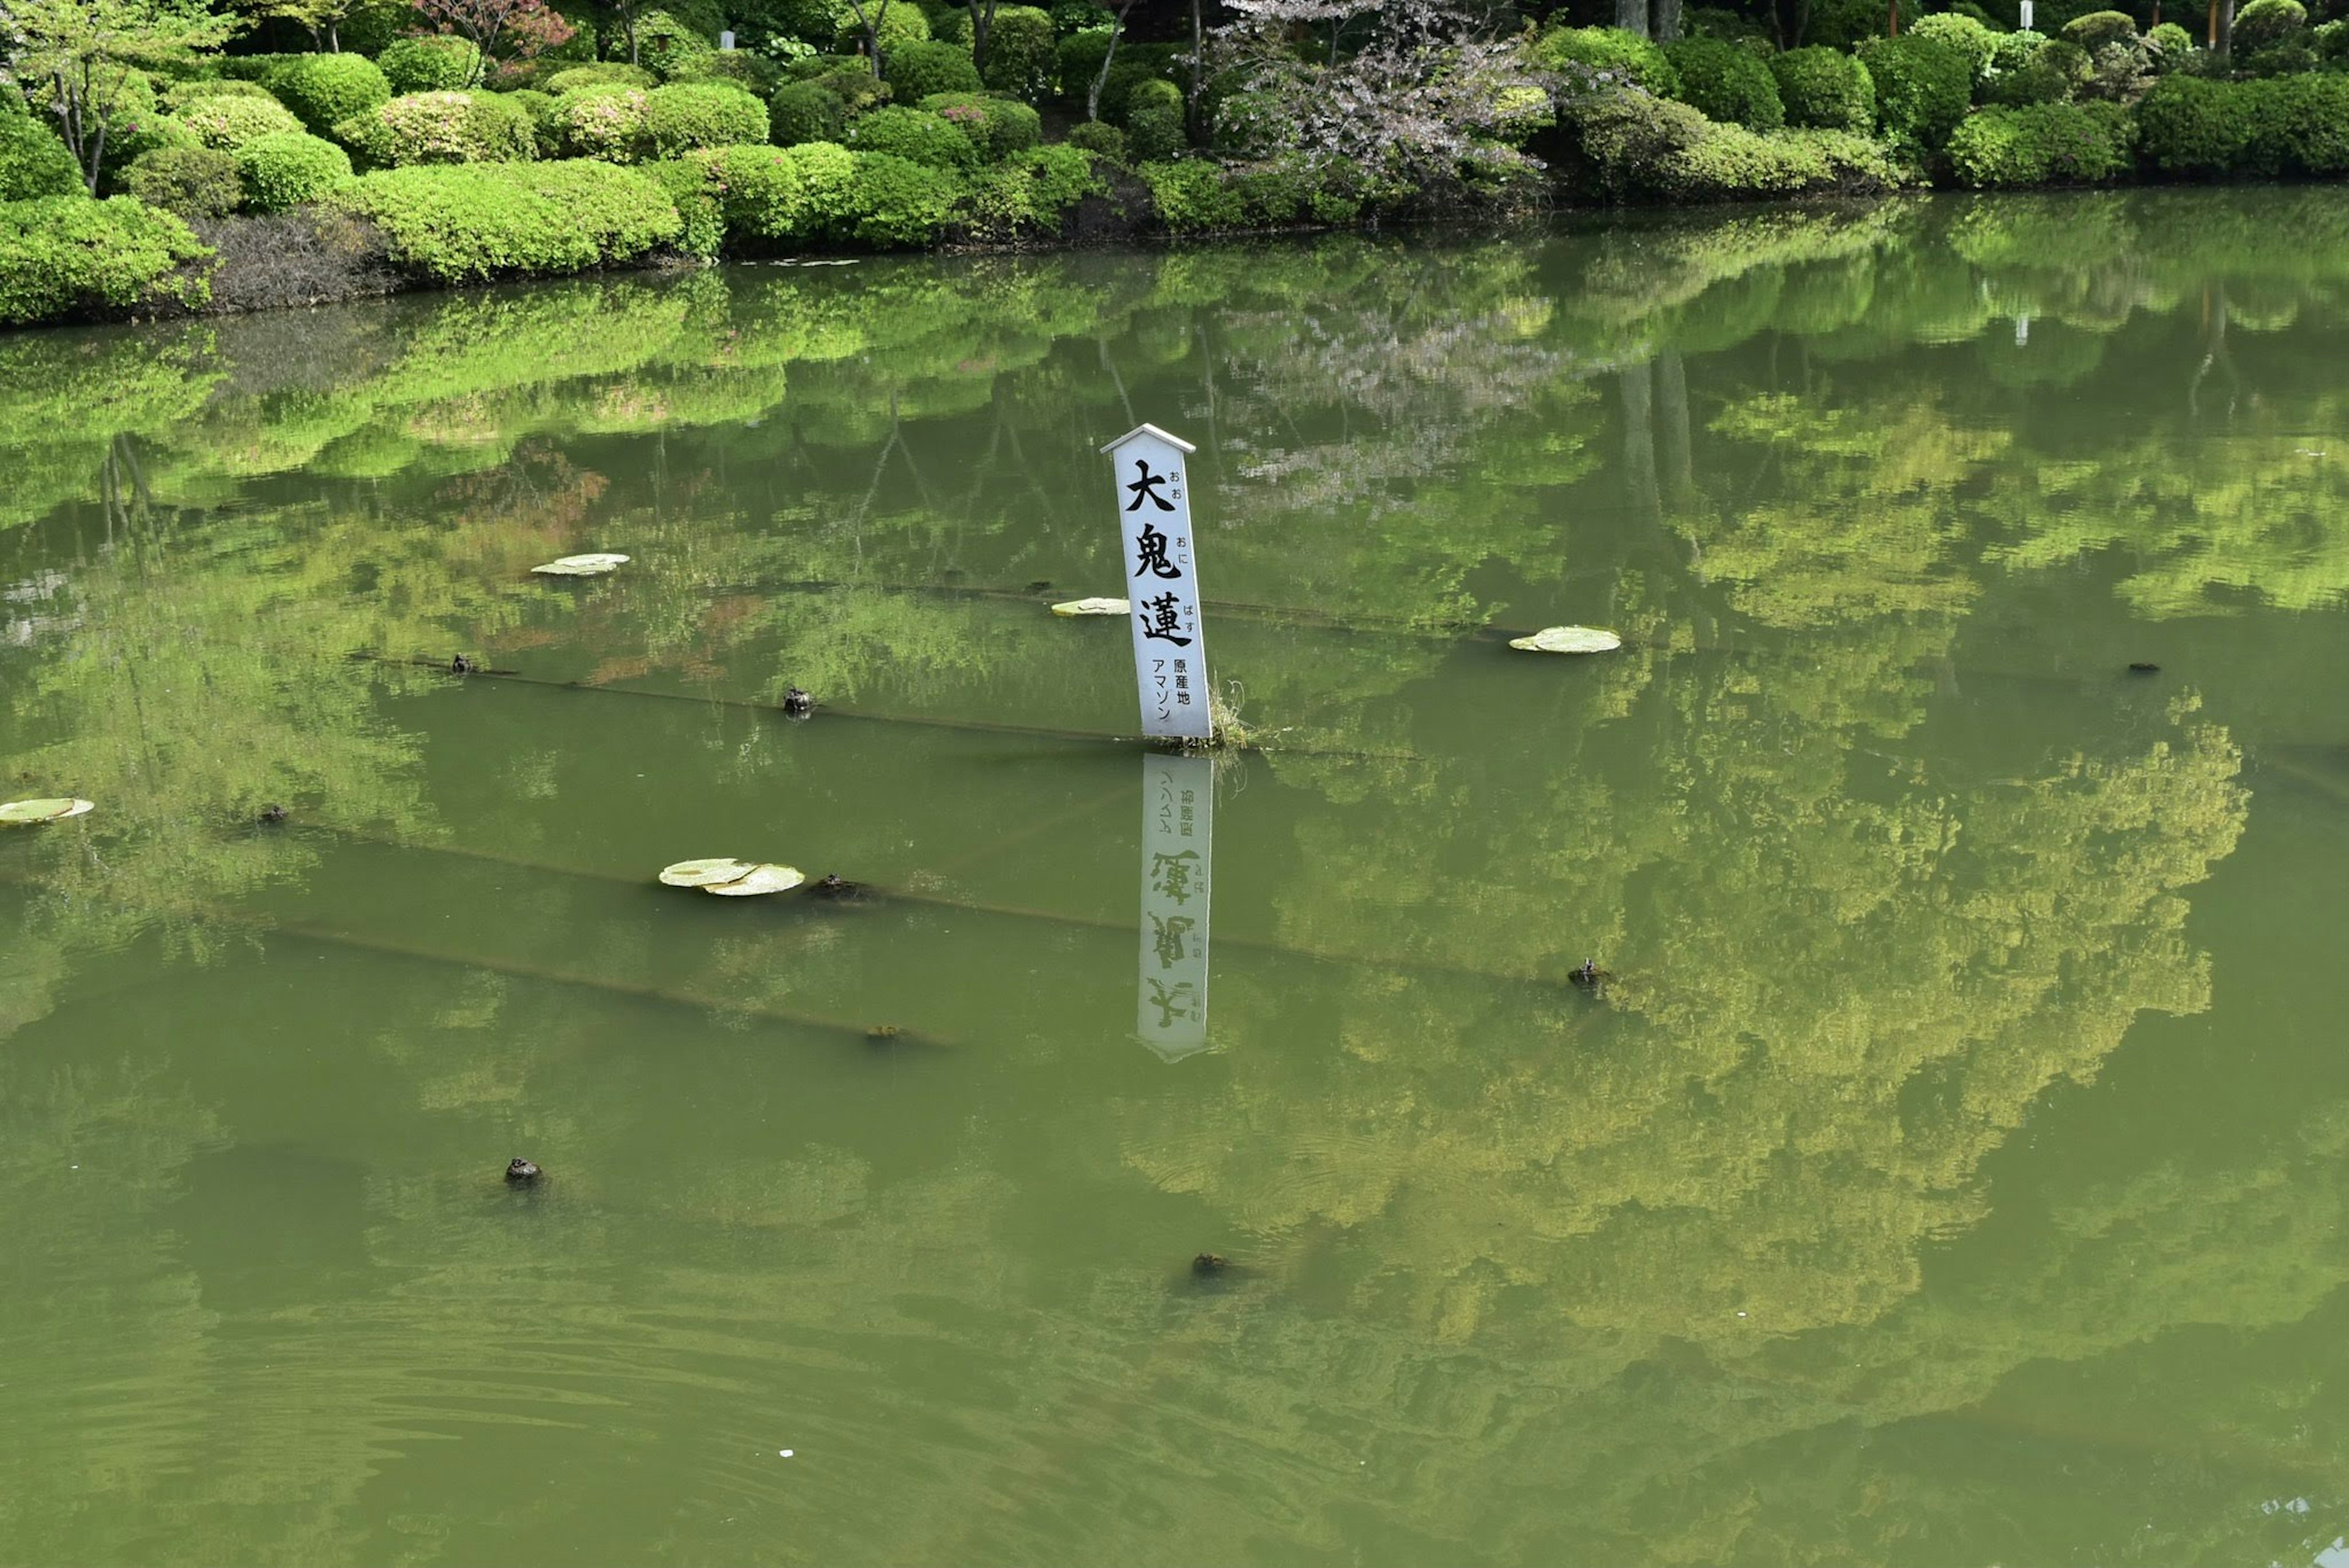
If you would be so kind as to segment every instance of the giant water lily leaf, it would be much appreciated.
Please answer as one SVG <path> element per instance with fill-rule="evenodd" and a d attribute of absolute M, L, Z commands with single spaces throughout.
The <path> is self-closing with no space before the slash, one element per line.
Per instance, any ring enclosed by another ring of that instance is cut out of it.
<path fill-rule="evenodd" d="M 26 825 L 65 819 L 81 815 L 93 809 L 93 802 L 71 796 L 26 800 L 0 804 L 0 824 Z"/>
<path fill-rule="evenodd" d="M 623 554 L 592 553 L 567 556 L 531 568 L 535 574 L 580 576 L 605 574 L 628 562 L 630 557 Z"/>
<path fill-rule="evenodd" d="M 659 881 L 667 886 L 694 888 L 734 881 L 746 877 L 758 868 L 757 864 L 736 858 L 727 857 L 690 860 L 667 866 L 659 873 Z"/>
<path fill-rule="evenodd" d="M 1050 609 L 1054 615 L 1062 617 L 1125 615 L 1132 609 L 1128 599 L 1096 597 L 1054 604 Z"/>
<path fill-rule="evenodd" d="M 729 897 L 750 896 L 779 892 L 798 887 L 805 881 L 804 874 L 795 867 L 770 863 L 753 867 L 745 876 L 731 881 L 703 885 L 703 891 Z"/>
<path fill-rule="evenodd" d="M 1544 628 L 1529 636 L 1511 639 L 1508 646 L 1516 649 L 1550 653 L 1591 653 L 1615 650 L 1622 646 L 1619 634 L 1605 629 L 1577 626 L 1560 626 Z"/>

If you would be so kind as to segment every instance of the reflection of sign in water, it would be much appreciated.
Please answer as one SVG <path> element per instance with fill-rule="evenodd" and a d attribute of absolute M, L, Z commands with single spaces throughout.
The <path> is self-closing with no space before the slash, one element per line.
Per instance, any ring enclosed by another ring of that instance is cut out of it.
<path fill-rule="evenodd" d="M 1208 694 L 1185 459 L 1195 448 L 1153 425 L 1143 424 L 1102 449 L 1112 455 L 1123 545 L 1123 573 L 1132 607 L 1133 646 L 1144 732 L 1152 736 L 1205 738 L 1210 734 Z"/>
<path fill-rule="evenodd" d="M 1212 874 L 1213 764 L 1205 757 L 1150 755 L 1143 758 L 1140 968 L 1136 1031 L 1142 1042 L 1170 1062 L 1206 1047 L 1207 952 Z"/>

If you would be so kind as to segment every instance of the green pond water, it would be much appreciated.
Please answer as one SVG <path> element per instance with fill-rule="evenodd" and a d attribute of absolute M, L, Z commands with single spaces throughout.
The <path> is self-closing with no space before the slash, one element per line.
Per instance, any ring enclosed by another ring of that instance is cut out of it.
<path fill-rule="evenodd" d="M 2305 189 L 1887 205 L 1218 250 L 745 267 L 170 326 L 0 337 L 0 796 L 84 795 L 88 816 L 0 833 L 0 1559 L 12 1563 L 2339 1563 L 2349 1560 L 2349 1078 L 2340 916 L 2349 857 L 2349 192 Z M 1143 748 L 1123 623 L 1050 617 L 1049 601 L 1126 591 L 1105 441 L 1145 420 L 1186 436 L 1212 663 L 1265 748 L 1186 767 Z M 1141 936 L 1147 815 L 1174 789 L 1211 817 L 1204 1049 Z M 870 883 L 865 900 L 721 899 L 653 885 L 667 862 L 728 854 Z M 1578 659 L 1510 652 L 1507 635 L 1560 622 L 1615 628 L 1624 649 Z M 632 555 L 615 576 L 565 584 L 528 568 L 585 549 Z M 792 683 L 823 704 L 802 724 L 774 710 Z"/>

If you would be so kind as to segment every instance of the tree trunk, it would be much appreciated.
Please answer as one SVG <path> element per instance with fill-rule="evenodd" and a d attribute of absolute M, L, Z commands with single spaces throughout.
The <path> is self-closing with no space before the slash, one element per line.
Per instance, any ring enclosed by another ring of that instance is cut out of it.
<path fill-rule="evenodd" d="M 992 17 L 998 0 L 971 0 L 968 10 L 972 29 L 974 67 L 984 80 L 987 54 Z"/>
<path fill-rule="evenodd" d="M 1648 36 L 1647 0 L 1616 0 L 1616 26 L 1619 28 L 1644 36 Z"/>
<path fill-rule="evenodd" d="M 2231 35 L 2236 7 L 2233 0 L 2213 0 L 2210 10 L 2209 47 L 2215 57 L 2222 62 L 2230 57 L 2231 51 Z"/>
<path fill-rule="evenodd" d="M 1119 42 L 1122 37 L 1125 18 L 1135 0 L 1122 0 L 1114 16 L 1109 43 L 1102 64 L 1089 87 L 1087 99 L 1087 118 L 1089 121 L 1098 121 L 1100 99 L 1104 88 Z"/>
<path fill-rule="evenodd" d="M 339 53 L 338 27 L 336 20 L 331 16 L 326 18 L 324 25 L 326 47 L 328 52 Z"/>
<path fill-rule="evenodd" d="M 1661 42 L 1677 41 L 1682 36 L 1682 0 L 1654 0 L 1655 38 Z"/>
<path fill-rule="evenodd" d="M 1202 0 L 1190 0 L 1192 43 L 1189 80 L 1186 95 L 1186 128 L 1195 140 L 1201 139 L 1202 129 L 1198 124 L 1198 105 L 1203 87 L 1204 31 Z"/>

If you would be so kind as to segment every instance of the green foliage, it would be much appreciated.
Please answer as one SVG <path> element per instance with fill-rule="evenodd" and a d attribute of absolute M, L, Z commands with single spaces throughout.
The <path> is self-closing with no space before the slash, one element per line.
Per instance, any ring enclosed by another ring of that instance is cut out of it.
<path fill-rule="evenodd" d="M 1972 187 L 2013 187 L 2106 182 L 2126 177 L 2132 169 L 2136 126 L 2126 109 L 2111 103 L 2051 104 L 2017 108 L 1985 108 L 1968 116 L 1950 140 L 1949 157 L 1959 180 Z"/>
<path fill-rule="evenodd" d="M 828 228 L 834 236 L 881 248 L 913 248 L 931 244 L 949 224 L 965 186 L 953 172 L 884 152 L 854 152 L 854 170 L 843 201 L 825 214 Z"/>
<path fill-rule="evenodd" d="M 232 151 L 259 136 L 303 131 L 302 122 L 274 99 L 259 99 L 239 96 L 216 96 L 195 100 L 180 114 L 179 120 L 205 147 Z"/>
<path fill-rule="evenodd" d="M 314 134 L 325 135 L 336 122 L 380 108 L 393 95 L 387 77 L 374 62 L 358 54 L 322 53 L 299 57 L 265 76 L 264 84 Z"/>
<path fill-rule="evenodd" d="M 243 146 L 233 157 L 247 203 L 259 212 L 279 212 L 319 199 L 353 176 L 351 161 L 342 147 L 306 133 L 294 132 L 259 137 Z"/>
<path fill-rule="evenodd" d="M 735 85 L 764 100 L 784 78 L 779 64 L 750 49 L 739 47 L 730 51 L 715 51 L 671 75 L 670 81 L 680 83 L 722 82 Z"/>
<path fill-rule="evenodd" d="M 537 157 L 551 158 L 560 154 L 560 131 L 554 116 L 555 99 L 543 91 L 524 88 L 509 91 L 500 96 L 526 115 L 530 124 Z"/>
<path fill-rule="evenodd" d="M 527 161 L 537 155 L 537 135 L 529 109 L 502 95 L 487 92 L 430 91 L 395 97 L 376 111 L 343 121 L 334 128 L 335 137 L 367 167 L 388 169 L 415 165 Z"/>
<path fill-rule="evenodd" d="M 695 158 L 645 165 L 640 171 L 658 184 L 678 213 L 681 228 L 671 247 L 680 253 L 706 262 L 717 259 L 727 237 L 723 210 L 710 182 L 707 166 Z"/>
<path fill-rule="evenodd" d="M 1889 5 L 1886 0 L 1815 0 L 1802 42 L 1846 50 L 1887 36 Z M 1919 18 L 1919 0 L 1905 0 L 1898 5 L 1899 18 L 1904 29 Z"/>
<path fill-rule="evenodd" d="M 2085 14 L 2066 23 L 2061 30 L 2061 37 L 2085 49 L 2092 57 L 2101 49 L 2113 44 L 2134 44 L 2138 36 L 2134 17 L 2121 11 L 2104 10 Z M 2252 5 L 2292 5 L 2297 8 L 2296 0 L 2252 0 Z"/>
<path fill-rule="evenodd" d="M 542 85 L 543 90 L 556 97 L 585 88 L 609 86 L 638 88 L 648 90 L 657 85 L 657 79 L 650 70 L 621 61 L 606 61 L 567 67 L 546 78 Z"/>
<path fill-rule="evenodd" d="M 631 163 L 647 160 L 654 152 L 649 119 L 650 92 L 646 89 L 616 86 L 595 86 L 567 92 L 556 99 L 551 115 L 559 144 L 566 156 L 596 159 L 614 163 Z"/>
<path fill-rule="evenodd" d="M 875 109 L 854 121 L 848 129 L 847 145 L 861 152 L 887 154 L 928 167 L 967 171 L 978 162 L 978 151 L 972 139 L 941 116 L 915 109 L 891 107 Z"/>
<path fill-rule="evenodd" d="M 1982 100 L 1991 105 L 2013 107 L 2063 102 L 2071 97 L 2074 83 L 2057 65 L 2044 58 L 2033 58 L 2027 65 L 1996 75 L 1983 85 Z"/>
<path fill-rule="evenodd" d="M 147 151 L 128 166 L 123 182 L 126 192 L 144 203 L 186 218 L 213 218 L 235 210 L 244 200 L 236 154 L 203 146 L 160 147 Z M 78 184 L 69 179 L 67 191 Z M 70 176 L 70 159 L 66 163 Z"/>
<path fill-rule="evenodd" d="M 1929 151 L 1940 150 L 1967 111 L 1971 99 L 1972 65 L 1965 55 L 1931 40 L 1905 35 L 1899 37 L 1868 39 L 1857 51 L 1875 85 L 1880 126 L 1888 135 L 1903 139 Z"/>
<path fill-rule="evenodd" d="M 895 0 L 880 16 L 878 36 L 884 68 L 892 51 L 907 45 L 928 42 L 931 36 L 927 18 L 918 6 L 903 0 Z M 845 0 L 837 0 L 833 6 L 835 24 L 831 41 L 834 49 L 854 55 L 866 44 L 865 30 Z M 864 7 L 869 19 L 878 7 L 869 0 Z"/>
<path fill-rule="evenodd" d="M 1554 28 L 1539 36 L 1533 47 L 1537 62 L 1557 71 L 1577 63 L 1604 74 L 1610 81 L 1628 81 L 1661 97 L 1678 97 L 1682 83 L 1664 50 L 1644 36 L 1623 29 L 1594 26 Z"/>
<path fill-rule="evenodd" d="M 480 78 L 481 62 L 478 48 L 468 40 L 449 35 L 400 38 L 385 48 L 377 61 L 394 96 L 422 92 L 460 90 L 471 85 Z"/>
<path fill-rule="evenodd" d="M 683 223 L 659 182 L 626 168 L 585 160 L 534 163 L 401 168 L 364 175 L 335 192 L 329 204 L 367 220 L 382 234 L 393 263 L 432 281 L 446 284 L 518 275 L 548 276 L 636 260 L 681 234 Z"/>
<path fill-rule="evenodd" d="M 1874 85 L 1866 68 L 1855 56 L 1822 47 L 1807 47 L 1773 56 L 1770 64 L 1784 105 L 1785 123 L 1795 128 L 1842 130 L 1865 134 L 1873 130 L 1876 112 Z"/>
<path fill-rule="evenodd" d="M 1998 46 L 1998 36 L 1978 19 L 1954 12 L 1943 12 L 1920 17 L 1908 28 L 1909 35 L 1938 43 L 1964 56 L 1969 61 L 1973 80 L 1979 82 L 1992 70 Z"/>
<path fill-rule="evenodd" d="M 2252 57 L 2270 49 L 2304 40 L 2308 24 L 2307 10 L 2300 0 L 2251 0 L 2236 13 L 2230 42 L 2235 52 Z"/>
<path fill-rule="evenodd" d="M 2173 22 L 2163 22 L 2147 32 L 2147 42 L 2153 51 L 2157 68 L 2166 71 L 2178 68 L 2192 60 L 2196 47 L 2192 36 L 2182 26 Z"/>
<path fill-rule="evenodd" d="M 1716 39 L 1691 37 L 1668 45 L 1663 51 L 1682 83 L 1677 97 L 1717 122 L 1738 124 L 1755 130 L 1776 130 L 1785 123 L 1784 109 L 1772 69 L 1751 51 Z"/>
<path fill-rule="evenodd" d="M 1818 129 L 1761 133 L 1714 123 L 1691 106 L 1630 89 L 1609 89 L 1579 98 L 1565 112 L 1584 164 L 1583 181 L 1598 194 L 1613 199 L 1733 200 L 1801 193 L 1878 191 L 1898 186 L 1904 177 L 1878 143 L 1849 133 Z"/>
<path fill-rule="evenodd" d="M 22 202 L 47 196 L 69 194 L 83 189 L 82 172 L 64 143 L 51 130 L 20 112 L 0 116 L 0 202 Z"/>
<path fill-rule="evenodd" d="M 1125 112 L 1126 133 L 1132 158 L 1138 161 L 1149 162 L 1174 160 L 1188 149 L 1185 103 L 1180 89 L 1164 79 L 1151 78 L 1137 84 L 1129 94 Z"/>
<path fill-rule="evenodd" d="M 1293 152 L 1257 162 L 1226 167 L 1226 178 L 1245 206 L 1252 227 L 1354 223 L 1377 197 L 1373 180 L 1361 167 L 1343 159 L 1313 159 Z"/>
<path fill-rule="evenodd" d="M 215 96 L 247 97 L 275 100 L 277 96 L 257 80 L 230 78 L 205 78 L 173 83 L 160 94 L 163 104 L 174 113 L 202 99 Z M 291 57 L 297 60 L 315 57 Z"/>
<path fill-rule="evenodd" d="M 248 81 L 257 85 L 271 72 L 287 64 L 306 57 L 301 54 L 275 53 L 222 56 L 212 62 L 222 79 Z M 181 84 L 184 87 L 191 87 L 195 84 L 191 81 Z"/>
<path fill-rule="evenodd" d="M 945 118 L 972 138 L 987 159 L 1000 159 L 1040 145 L 1041 119 L 1038 111 L 1022 102 L 1008 98 L 966 93 L 944 93 L 926 97 L 916 107 Z"/>
<path fill-rule="evenodd" d="M 840 99 L 849 113 L 855 114 L 889 100 L 894 96 L 885 82 L 874 77 L 862 62 L 850 62 L 831 67 L 808 79 L 832 92 Z"/>
<path fill-rule="evenodd" d="M 689 73 L 714 51 L 716 26 L 707 16 L 690 17 L 673 10 L 649 12 L 637 19 L 636 33 L 638 59 L 664 79 Z"/>
<path fill-rule="evenodd" d="M 1001 5 L 996 12 L 989 30 L 987 57 L 982 68 L 983 86 L 989 91 L 1008 94 L 1031 104 L 1040 102 L 1055 89 L 1058 58 L 1055 35 L 1050 13 L 1030 5 Z"/>
<path fill-rule="evenodd" d="M 839 96 L 823 85 L 809 81 L 787 81 L 777 88 L 770 99 L 771 139 L 779 146 L 791 146 L 807 142 L 837 141 L 844 132 L 849 112 Z"/>
<path fill-rule="evenodd" d="M 1123 163 L 1127 161 L 1127 142 L 1124 131 L 1103 121 L 1081 121 L 1071 128 L 1066 137 L 1066 145 Z"/>
<path fill-rule="evenodd" d="M 1992 69 L 1993 74 L 2020 69 L 2033 59 L 2047 41 L 2045 35 L 2031 30 L 2018 30 L 1994 35 Z"/>
<path fill-rule="evenodd" d="M 968 49 L 946 43 L 925 41 L 903 43 L 885 53 L 884 76 L 896 102 L 908 104 L 933 94 L 947 92 L 978 92 L 983 84 Z"/>
<path fill-rule="evenodd" d="M 656 158 L 671 159 L 693 149 L 767 142 L 770 130 L 767 107 L 744 88 L 727 83 L 667 84 L 647 94 L 646 126 Z"/>
<path fill-rule="evenodd" d="M 1055 236 L 1060 234 L 1070 210 L 1089 195 L 1105 193 L 1108 188 L 1094 169 L 1092 158 L 1081 149 L 1064 144 L 1018 151 L 984 172 L 964 199 L 964 218 L 974 234 L 1002 241 L 1030 235 Z"/>
<path fill-rule="evenodd" d="M 687 162 L 701 171 L 705 190 L 715 202 L 723 234 L 733 249 L 754 251 L 810 239 L 814 229 L 809 182 L 802 172 L 802 161 L 822 161 L 825 155 L 805 148 L 732 147 L 695 154 Z"/>
<path fill-rule="evenodd" d="M 1189 234 L 1240 228 L 1247 224 L 1248 214 L 1246 201 L 1218 163 L 1205 159 L 1139 164 L 1135 171 L 1149 190 L 1160 223 L 1173 234 Z"/>
<path fill-rule="evenodd" d="M 97 201 L 75 193 L 0 204 L 0 325 L 23 325 L 83 315 L 129 312 L 171 304 L 192 307 L 210 298 L 207 282 L 198 265 L 211 256 L 180 217 L 126 196 Z"/>
<path fill-rule="evenodd" d="M 2349 78 L 2331 72 L 2230 83 L 2180 75 L 2166 77 L 2137 105 L 2137 118 L 2146 153 L 2165 172 L 2199 176 L 2333 176 L 2349 172 Z"/>

